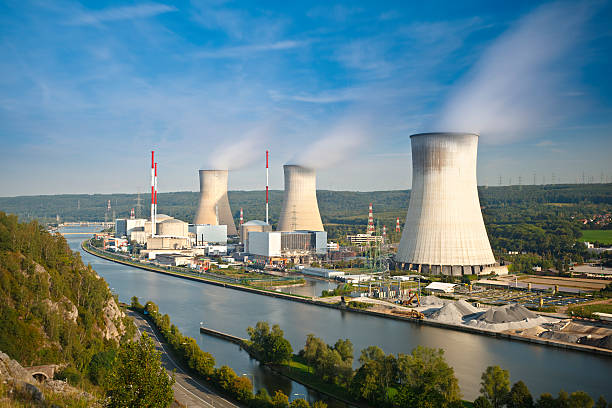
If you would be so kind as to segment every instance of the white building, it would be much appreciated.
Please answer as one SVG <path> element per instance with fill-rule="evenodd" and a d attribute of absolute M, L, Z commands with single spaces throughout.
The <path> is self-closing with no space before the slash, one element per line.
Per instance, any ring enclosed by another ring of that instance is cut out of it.
<path fill-rule="evenodd" d="M 305 267 L 301 271 L 301 273 L 308 275 L 316 276 L 330 279 L 331 278 L 340 277 L 345 275 L 345 272 L 341 271 L 322 268 Z"/>
<path fill-rule="evenodd" d="M 457 284 L 438 282 L 432 282 L 427 286 L 423 289 L 431 292 L 446 293 L 453 293 L 454 289 Z"/>
<path fill-rule="evenodd" d="M 115 224 L 115 236 L 119 238 L 125 237 L 130 238 L 131 232 L 139 228 L 144 229 L 145 223 L 148 221 L 145 219 L 116 219 Z"/>
<path fill-rule="evenodd" d="M 267 232 L 251 231 L 248 235 L 248 247 L 247 252 L 256 255 L 267 257 L 281 257 L 281 232 Z"/>
<path fill-rule="evenodd" d="M 195 235 L 192 242 L 194 246 L 204 246 L 209 243 L 216 244 L 227 244 L 227 225 L 196 224 L 189 225 L 189 232 Z"/>

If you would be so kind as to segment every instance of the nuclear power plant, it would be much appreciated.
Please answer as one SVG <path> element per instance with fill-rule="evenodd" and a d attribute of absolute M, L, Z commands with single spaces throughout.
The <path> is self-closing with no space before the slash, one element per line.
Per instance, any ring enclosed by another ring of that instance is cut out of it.
<path fill-rule="evenodd" d="M 198 206 L 194 220 L 194 224 L 227 225 L 227 235 L 234 235 L 238 234 L 232 215 L 229 203 L 227 191 L 228 183 L 228 170 L 199 170 L 200 186 L 200 196 Z"/>
<path fill-rule="evenodd" d="M 424 133 L 411 136 L 413 172 L 409 207 L 396 259 L 405 268 L 415 269 L 423 273 L 450 275 L 480 274 L 494 266 L 495 262 L 481 213 L 477 188 L 476 167 L 478 135 L 470 133 Z"/>
<path fill-rule="evenodd" d="M 284 197 L 278 225 L 278 231 L 299 231 L 303 230 L 314 231 L 322 231 L 324 230 L 319 210 L 316 193 L 316 174 L 314 169 L 298 165 L 284 165 Z"/>

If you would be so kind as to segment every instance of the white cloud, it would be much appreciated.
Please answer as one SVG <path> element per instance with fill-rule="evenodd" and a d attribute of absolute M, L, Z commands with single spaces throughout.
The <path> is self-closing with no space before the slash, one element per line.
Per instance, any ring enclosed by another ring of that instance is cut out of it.
<path fill-rule="evenodd" d="M 222 48 L 211 50 L 204 50 L 193 53 L 193 56 L 197 58 L 214 59 L 219 58 L 237 58 L 246 57 L 256 53 L 261 53 L 279 51 L 288 50 L 306 46 L 309 43 L 305 41 L 295 41 L 288 40 L 284 41 L 279 41 L 271 43 L 255 44 Z"/>
<path fill-rule="evenodd" d="M 163 4 L 153 3 L 147 3 L 134 6 L 127 6 L 103 9 L 96 11 L 92 10 L 80 13 L 68 23 L 72 25 L 94 25 L 106 22 L 147 18 L 170 12 L 177 11 L 176 7 Z"/>

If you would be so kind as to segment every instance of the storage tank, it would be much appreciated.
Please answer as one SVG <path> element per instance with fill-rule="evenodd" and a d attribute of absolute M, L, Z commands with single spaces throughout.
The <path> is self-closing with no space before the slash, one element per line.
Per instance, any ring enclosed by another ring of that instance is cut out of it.
<path fill-rule="evenodd" d="M 307 230 L 314 231 L 324 231 L 319 211 L 316 193 L 316 174 L 314 169 L 298 165 L 284 165 L 284 186 L 285 186 L 283 203 L 279 219 L 278 230 L 283 231 Z"/>
<path fill-rule="evenodd" d="M 413 181 L 408 212 L 396 258 L 400 266 L 418 270 L 424 273 L 452 275 L 475 274 L 482 272 L 485 267 L 493 265 L 495 261 L 485 228 L 478 198 L 476 170 L 478 135 L 471 133 L 424 133 L 411 136 L 413 172 Z"/>
<path fill-rule="evenodd" d="M 227 235 L 237 235 L 237 230 L 232 215 L 229 203 L 227 191 L 228 181 L 228 170 L 199 170 L 200 186 L 200 193 L 199 202 L 194 221 L 194 224 L 227 225 Z"/>
<path fill-rule="evenodd" d="M 158 235 L 163 236 L 184 237 L 188 237 L 188 224 L 182 221 L 173 218 L 169 218 L 157 224 L 157 231 Z"/>

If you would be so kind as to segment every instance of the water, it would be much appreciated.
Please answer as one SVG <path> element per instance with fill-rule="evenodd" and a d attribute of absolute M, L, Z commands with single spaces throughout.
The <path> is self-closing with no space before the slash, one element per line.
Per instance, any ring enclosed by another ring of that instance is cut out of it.
<path fill-rule="evenodd" d="M 91 264 L 123 302 L 129 302 L 131 296 L 138 296 L 142 301 L 153 300 L 163 313 L 167 313 L 183 333 L 196 339 L 201 348 L 214 356 L 218 366 L 225 364 L 233 368 L 238 375 L 247 375 L 254 382 L 256 389 L 264 387 L 270 391 L 280 389 L 293 398 L 304 395 L 311 401 L 322 398 L 301 385 L 263 369 L 236 345 L 198 333 L 201 321 L 208 327 L 242 337 L 247 337 L 246 328 L 261 320 L 280 325 L 296 352 L 303 347 L 307 334 L 313 333 L 332 345 L 339 338 L 348 338 L 354 343 L 356 361 L 361 350 L 370 345 L 378 345 L 387 353 L 408 353 L 418 345 L 444 349 L 446 361 L 454 368 L 465 400 L 473 400 L 479 393 L 481 373 L 490 365 L 498 365 L 510 371 L 512 382 L 523 380 L 535 397 L 545 392 L 556 394 L 562 389 L 567 391 L 584 390 L 596 399 L 601 395 L 612 402 L 612 388 L 609 383 L 612 372 L 612 359 L 602 356 L 448 330 L 320 307 L 243 292 L 172 277 L 121 265 L 95 257 L 80 251 L 79 245 L 84 236 L 66 236 L 72 249 L 79 250 L 85 263 Z M 307 291 L 327 289 L 328 282 L 308 279 L 311 284 L 300 289 Z M 339 408 L 343 404 L 332 404 Z"/>

